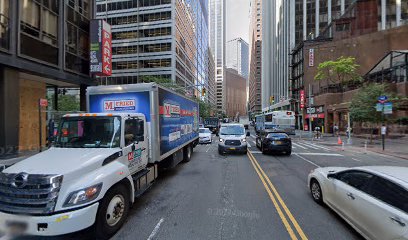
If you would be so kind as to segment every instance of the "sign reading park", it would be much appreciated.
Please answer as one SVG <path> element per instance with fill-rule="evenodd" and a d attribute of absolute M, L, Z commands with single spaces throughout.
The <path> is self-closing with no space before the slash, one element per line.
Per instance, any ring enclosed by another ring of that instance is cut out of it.
<path fill-rule="evenodd" d="M 112 72 L 112 44 L 111 27 L 106 21 L 102 20 L 91 20 L 90 25 L 90 73 L 99 76 L 111 76 Z"/>

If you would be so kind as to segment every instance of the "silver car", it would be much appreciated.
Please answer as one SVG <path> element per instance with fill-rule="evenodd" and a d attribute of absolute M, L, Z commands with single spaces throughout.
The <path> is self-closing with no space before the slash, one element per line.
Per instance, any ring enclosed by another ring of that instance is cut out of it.
<path fill-rule="evenodd" d="M 373 166 L 367 167 L 359 167 L 353 168 L 335 167 L 317 168 L 310 173 L 308 179 L 309 189 L 314 200 L 319 203 L 324 203 L 335 211 L 363 236 L 367 239 L 390 240 L 397 240 L 408 239 L 408 167 Z"/>

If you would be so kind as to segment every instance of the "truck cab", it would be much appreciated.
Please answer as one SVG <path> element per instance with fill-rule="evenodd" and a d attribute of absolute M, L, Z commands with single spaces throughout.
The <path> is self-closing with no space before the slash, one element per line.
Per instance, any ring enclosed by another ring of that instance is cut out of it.
<path fill-rule="evenodd" d="M 94 114 L 66 114 L 62 120 L 53 147 L 43 152 L 18 163 L 0 172 L 0 231 L 24 234 L 49 236 L 70 233 L 89 227 L 96 223 L 97 235 L 103 238 L 116 231 L 123 223 L 129 207 L 128 203 L 133 202 L 138 191 L 148 187 L 157 175 L 157 168 L 148 166 L 148 138 L 145 115 L 141 114 L 127 114 L 123 113 L 113 114 L 100 113 Z M 135 191 L 128 191 L 134 187 Z"/>

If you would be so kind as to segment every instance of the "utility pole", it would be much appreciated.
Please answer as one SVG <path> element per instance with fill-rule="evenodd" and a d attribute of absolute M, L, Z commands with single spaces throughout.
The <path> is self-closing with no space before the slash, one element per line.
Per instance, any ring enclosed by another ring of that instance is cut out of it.
<path fill-rule="evenodd" d="M 312 117 L 311 112 L 311 85 L 309 84 L 308 94 L 309 96 L 308 106 L 309 118 L 309 132 L 312 137 L 313 137 L 312 132 L 312 123 L 311 119 L 312 121 L 311 115 Z"/>

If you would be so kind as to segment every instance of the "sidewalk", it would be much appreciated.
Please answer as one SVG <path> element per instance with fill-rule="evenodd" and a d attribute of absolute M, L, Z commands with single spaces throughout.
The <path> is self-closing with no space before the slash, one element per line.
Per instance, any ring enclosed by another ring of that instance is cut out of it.
<path fill-rule="evenodd" d="M 345 148 L 351 148 L 357 151 L 362 152 L 366 152 L 365 145 L 367 142 L 367 151 L 373 152 L 390 156 L 406 159 L 408 160 L 408 137 L 403 137 L 395 139 L 385 138 L 385 151 L 382 150 L 382 146 L 381 139 L 374 139 L 371 144 L 369 139 L 357 137 L 352 137 L 350 142 L 347 142 L 347 136 L 339 136 L 344 144 Z M 338 137 L 336 137 L 331 134 L 326 134 L 320 139 L 314 139 L 314 141 L 317 141 L 321 144 L 331 146 L 336 146 L 340 148 L 343 146 L 338 144 Z M 303 131 L 297 132 L 296 138 L 300 137 L 300 133 L 302 132 L 302 139 L 311 139 L 311 135 Z"/>

